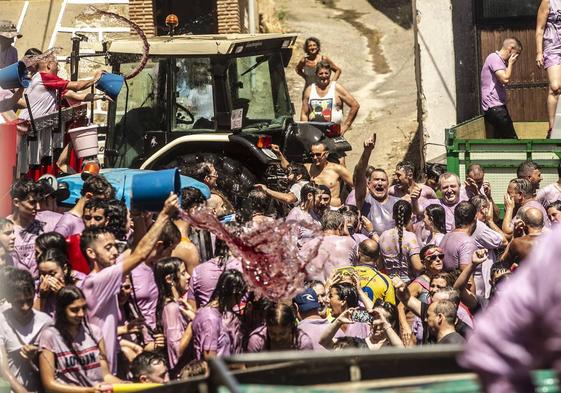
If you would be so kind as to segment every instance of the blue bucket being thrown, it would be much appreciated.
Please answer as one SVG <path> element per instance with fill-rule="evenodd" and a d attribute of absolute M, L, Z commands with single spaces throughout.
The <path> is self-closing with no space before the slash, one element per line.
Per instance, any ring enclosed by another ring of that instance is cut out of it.
<path fill-rule="evenodd" d="M 179 171 L 175 168 L 166 170 L 152 171 L 147 171 L 143 173 L 137 173 L 133 175 L 132 182 L 132 188 L 131 207 L 135 210 L 143 210 L 155 212 L 159 211 L 163 208 L 165 200 L 168 198 L 171 191 L 179 195 L 181 188 L 181 183 Z"/>
<path fill-rule="evenodd" d="M 1 69 L 0 70 L 0 87 L 4 89 L 9 89 L 26 88 L 30 85 L 30 80 L 27 76 L 27 70 L 26 66 L 23 62 L 19 61 Z"/>
<path fill-rule="evenodd" d="M 115 101 L 120 91 L 121 90 L 125 80 L 124 76 L 116 74 L 110 73 L 103 73 L 99 80 L 97 81 L 96 86 L 97 89 L 104 92 L 108 96 Z"/>

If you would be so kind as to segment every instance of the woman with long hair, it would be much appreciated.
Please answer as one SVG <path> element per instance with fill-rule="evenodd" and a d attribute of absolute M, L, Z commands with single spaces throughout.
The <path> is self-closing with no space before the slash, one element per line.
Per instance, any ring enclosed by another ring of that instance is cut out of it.
<path fill-rule="evenodd" d="M 237 270 L 230 269 L 225 271 L 220 275 L 215 289 L 207 305 L 198 310 L 192 324 L 195 355 L 197 360 L 206 360 L 215 356 L 225 356 L 241 352 L 242 341 L 239 322 L 234 312 L 246 293 L 247 285 L 241 273 Z"/>
<path fill-rule="evenodd" d="M 35 240 L 35 254 L 36 260 L 40 259 L 42 253 L 43 253 L 49 249 L 56 249 L 63 253 L 67 254 L 67 245 L 65 237 L 61 234 L 57 232 L 45 232 L 37 237 Z"/>
<path fill-rule="evenodd" d="M 415 273 L 421 272 L 423 268 L 419 255 L 419 245 L 416 237 L 414 233 L 405 229 L 410 222 L 412 213 L 412 207 L 410 203 L 404 200 L 398 200 L 393 207 L 393 218 L 395 222 L 395 227 L 385 231 L 381 235 L 379 241 L 380 252 L 382 256 L 385 273 L 390 276 L 399 275 L 404 282 L 409 282 Z"/>
<path fill-rule="evenodd" d="M 122 381 L 109 373 L 109 369 L 105 354 L 105 344 L 100 330 L 94 326 L 86 323 L 86 302 L 83 292 L 75 286 L 68 286 L 61 289 L 57 294 L 55 318 L 54 326 L 46 328 L 41 334 L 39 341 L 40 354 L 39 359 L 39 367 L 42 383 L 45 390 L 52 393 L 98 393 L 110 391 L 111 387 L 103 384 L 121 383 Z"/>
<path fill-rule="evenodd" d="M 37 298 L 34 304 L 35 308 L 46 313 L 52 317 L 55 313 L 56 305 L 56 295 L 65 285 L 72 285 L 80 287 L 85 277 L 85 274 L 71 269 L 67 255 L 57 248 L 50 248 L 41 253 L 37 261 L 37 266 L 39 274 L 39 282 Z"/>
<path fill-rule="evenodd" d="M 265 320 L 265 325 L 254 330 L 250 335 L 247 348 L 248 352 L 274 351 L 285 350 L 313 350 L 313 345 L 310 337 L 305 333 L 298 329 L 298 323 L 295 311 L 292 306 L 284 303 L 278 303 L 270 306 L 266 311 Z"/>
<path fill-rule="evenodd" d="M 421 248 L 427 245 L 434 245 L 438 246 L 446 233 L 446 217 L 444 208 L 439 204 L 430 204 L 425 208 L 424 213 L 423 220 L 418 222 L 413 225 L 413 229 L 417 237 L 418 242 Z"/>
<path fill-rule="evenodd" d="M 155 281 L 159 291 L 158 300 L 156 310 L 156 321 L 157 329 L 163 331 L 167 344 L 167 351 L 170 370 L 174 370 L 177 365 L 179 369 L 186 364 L 180 364 L 180 360 L 185 353 L 192 337 L 191 321 L 194 319 L 195 315 L 192 309 L 181 298 L 186 293 L 189 280 L 190 277 L 186 270 L 185 265 L 181 259 L 174 257 L 169 257 L 157 261 L 154 267 L 154 271 Z"/>

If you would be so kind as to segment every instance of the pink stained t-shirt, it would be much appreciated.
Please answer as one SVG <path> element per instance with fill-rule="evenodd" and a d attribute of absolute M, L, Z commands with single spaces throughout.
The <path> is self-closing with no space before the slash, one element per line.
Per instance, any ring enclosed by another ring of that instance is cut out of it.
<path fill-rule="evenodd" d="M 204 360 L 204 351 L 212 352 L 216 352 L 218 356 L 227 356 L 234 353 L 232 341 L 223 323 L 223 319 L 219 310 L 213 307 L 205 306 L 197 311 L 196 315 L 193 321 L 193 341 L 196 360 Z"/>
<path fill-rule="evenodd" d="M 319 343 L 321 337 L 324 331 L 330 323 L 327 319 L 318 318 L 316 319 L 307 319 L 301 320 L 298 324 L 298 329 L 306 334 L 310 338 L 313 350 L 322 351 L 328 350 Z"/>
<path fill-rule="evenodd" d="M 179 308 L 179 304 L 175 302 L 169 302 L 164 307 L 162 315 L 162 319 L 163 331 L 166 338 L 167 351 L 170 369 L 174 369 L 180 359 L 180 342 L 186 329 L 187 329 L 189 322 L 182 314 Z"/>
<path fill-rule="evenodd" d="M 54 231 L 59 233 L 66 237 L 76 234 L 80 234 L 85 230 L 85 226 L 82 217 L 78 217 L 69 211 L 64 213 L 56 225 Z"/>
<path fill-rule="evenodd" d="M 379 239 L 379 246 L 386 274 L 390 276 L 399 275 L 404 282 L 409 282 L 414 278 L 412 272 L 409 261 L 413 255 L 419 254 L 420 248 L 416 237 L 414 233 L 404 230 L 403 233 L 401 248 L 402 252 L 401 258 L 399 254 L 399 238 L 397 229 L 393 228 L 382 233 Z"/>
<path fill-rule="evenodd" d="M 91 324 L 101 329 L 105 343 L 106 349 L 106 354 L 110 370 L 113 375 L 117 369 L 117 354 L 118 350 L 117 333 L 117 328 L 119 320 L 119 313 L 118 296 L 124 276 L 122 263 L 117 263 L 98 272 L 92 271 L 84 280 L 82 289 L 86 298 L 88 310 L 88 319 Z"/>
<path fill-rule="evenodd" d="M 54 327 L 49 327 L 42 332 L 39 341 L 39 347 L 41 351 L 47 350 L 53 353 L 55 357 L 55 377 L 57 382 L 69 385 L 85 387 L 90 387 L 103 382 L 103 375 L 100 362 L 101 354 L 99 344 L 102 338 L 101 331 L 95 326 L 89 326 L 89 330 L 82 325 L 70 348 L 62 337 L 58 329 Z"/>
<path fill-rule="evenodd" d="M 317 255 L 309 260 L 306 266 L 307 278 L 313 280 L 319 280 L 323 282 L 328 279 L 337 268 L 349 266 L 352 258 L 353 251 L 356 247 L 356 243 L 352 237 L 348 236 L 327 235 L 322 238 L 316 238 L 304 244 L 300 252 L 300 256 L 305 259 L 309 256 L 313 255 L 315 249 L 317 248 Z"/>
<path fill-rule="evenodd" d="M 503 70 L 507 68 L 504 60 L 500 57 L 499 52 L 495 52 L 488 55 L 482 68 L 481 75 L 481 106 L 484 112 L 494 107 L 505 105 L 507 100 L 506 88 L 496 75 L 496 71 Z"/>
<path fill-rule="evenodd" d="M 155 282 L 154 274 L 152 268 L 145 263 L 142 263 L 131 271 L 130 275 L 133 288 L 133 297 L 144 318 L 146 323 L 151 329 L 155 329 L 156 325 L 156 309 L 158 298 L 158 288 Z"/>
<path fill-rule="evenodd" d="M 190 279 L 188 291 L 186 296 L 188 300 L 194 300 L 198 308 L 205 306 L 209 301 L 212 294 L 215 288 L 219 278 L 223 271 L 230 269 L 235 269 L 241 272 L 242 270 L 242 265 L 240 260 L 236 258 L 230 257 L 223 263 L 221 263 L 219 258 L 213 258 L 195 267 Z"/>
<path fill-rule="evenodd" d="M 440 248 L 442 248 L 444 252 L 444 266 L 443 270 L 447 272 L 452 271 L 471 263 L 473 254 L 477 247 L 471 236 L 462 231 L 452 231 L 445 235 L 440 244 Z"/>
<path fill-rule="evenodd" d="M 556 201 L 561 200 L 561 186 L 559 182 L 555 182 L 537 190 L 536 199 L 541 203 L 544 208 L 547 208 L 549 204 Z"/>
<path fill-rule="evenodd" d="M 38 235 L 42 234 L 44 232 L 43 227 L 43 223 L 35 219 L 26 229 L 14 223 L 15 245 L 14 250 L 11 254 L 13 265 L 17 268 L 29 271 L 36 280 L 38 277 L 38 270 L 35 257 L 35 241 Z"/>
<path fill-rule="evenodd" d="M 36 219 L 37 220 L 43 223 L 43 232 L 49 232 L 54 231 L 55 226 L 59 221 L 63 214 L 48 210 L 44 210 L 37 212 Z"/>

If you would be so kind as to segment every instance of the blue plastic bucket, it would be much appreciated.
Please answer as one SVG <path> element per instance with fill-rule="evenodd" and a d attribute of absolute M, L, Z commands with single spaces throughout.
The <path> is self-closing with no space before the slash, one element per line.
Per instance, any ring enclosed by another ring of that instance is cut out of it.
<path fill-rule="evenodd" d="M 124 76 L 116 74 L 108 73 L 103 73 L 101 77 L 96 84 L 96 88 L 102 91 L 108 95 L 108 96 L 114 100 L 116 99 L 124 83 Z"/>
<path fill-rule="evenodd" d="M 161 210 L 164 205 L 165 200 L 169 197 L 170 191 L 179 194 L 181 187 L 180 173 L 175 167 L 174 169 L 155 171 L 148 171 L 144 173 L 140 173 L 134 174 L 132 179 L 131 202 L 131 208 L 137 210 L 143 210 L 155 212 Z"/>
<path fill-rule="evenodd" d="M 1 69 L 0 70 L 0 88 L 7 89 L 26 88 L 30 85 L 30 80 L 26 77 L 27 71 L 25 64 L 23 62 L 19 61 Z"/>

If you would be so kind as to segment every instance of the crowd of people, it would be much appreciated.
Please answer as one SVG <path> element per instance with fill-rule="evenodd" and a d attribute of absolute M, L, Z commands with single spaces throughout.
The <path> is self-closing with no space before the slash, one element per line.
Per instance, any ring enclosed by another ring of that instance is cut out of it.
<path fill-rule="evenodd" d="M 212 195 L 207 200 L 198 188 L 186 187 L 177 195 L 171 193 L 160 213 L 130 210 L 123 201 L 115 199 L 115 189 L 102 175 L 86 174 L 79 198 L 70 207 L 57 204 L 57 189 L 46 178 L 36 181 L 20 178 L 11 187 L 13 214 L 0 220 L 0 374 L 16 393 L 44 391 L 98 393 L 109 390 L 112 384 L 125 382 L 160 383 L 206 374 L 208 359 L 242 353 L 288 350 L 328 351 L 354 347 L 374 351 L 383 347 L 463 343 L 476 325 L 474 316 L 502 294 L 501 288 L 549 229 L 561 220 L 561 163 L 558 182 L 540 188 L 541 170 L 537 162 L 523 161 L 504 192 L 504 215 L 502 219 L 482 165 L 471 163 L 463 180 L 436 163 L 427 166 L 422 174 L 414 163 L 402 160 L 391 173 L 369 163 L 376 144 L 376 134 L 365 140 L 361 157 L 353 172 L 345 166 L 343 157 L 333 156 L 322 141 L 311 145 L 309 164 L 289 163 L 278 146 L 272 147 L 290 184 L 285 190 L 259 183 L 241 199 L 244 203 L 237 207 L 220 192 L 221 175 L 210 160 L 179 168 L 181 172 L 209 186 Z M 306 282 L 296 296 L 278 302 L 257 295 L 244 276 L 244 263 L 217 235 L 195 227 L 178 213 L 207 208 L 219 218 L 236 217 L 223 225 L 238 230 L 282 219 L 297 226 L 298 249 L 306 263 Z M 319 54 L 320 41 L 312 37 L 305 42 L 306 56 L 297 64 L 297 73 L 306 80 L 300 120 L 339 123 L 341 135 L 350 129 L 360 105 L 337 81 L 342 71 L 327 57 Z M 36 76 L 32 79 L 29 93 L 35 113 L 51 113 L 57 104 L 55 91 L 64 91 L 65 99 L 92 100 L 105 97 L 74 93 L 92 85 L 100 76 L 78 83 L 57 78 L 58 64 L 52 56 L 39 62 Z M 497 79 L 506 85 L 521 47 L 516 39 L 507 39 L 502 49 L 488 61 L 487 85 L 494 89 L 483 103 L 487 119 L 505 129 L 503 137 L 515 136 Z M 344 117 L 343 106 L 351 108 Z"/>
<path fill-rule="evenodd" d="M 110 384 L 126 381 L 161 383 L 205 373 L 208 358 L 248 352 L 284 350 L 328 351 L 344 348 L 378 349 L 385 346 L 398 347 L 462 342 L 475 326 L 474 315 L 486 307 L 491 299 L 501 296 L 501 287 L 553 224 L 561 220 L 561 165 L 559 182 L 540 188 L 540 166 L 531 160 L 520 163 L 517 175 L 504 191 L 505 213 L 501 220 L 482 166 L 471 163 L 463 180 L 434 164 L 419 178 L 414 163 L 400 162 L 392 175 L 368 163 L 376 142 L 375 135 L 364 142 L 363 153 L 352 174 L 319 143 L 312 147 L 314 161 L 306 166 L 289 162 L 286 171 L 292 185 L 286 190 L 271 190 L 264 185 L 256 185 L 239 209 L 226 202 L 216 188 L 221 176 L 210 161 L 180 168 L 182 172 L 208 185 L 213 197 L 207 200 L 198 188 L 187 187 L 169 197 L 159 214 L 129 210 L 123 202 L 116 200 L 114 187 L 101 175 L 87 176 L 76 204 L 65 208 L 56 204 L 56 190 L 46 181 L 17 180 L 12 186 L 13 214 L 0 220 L 1 303 L 0 346 L 3 376 L 15 392 L 54 391 L 102 392 Z M 178 210 L 209 209 L 215 214 L 234 213 L 237 219 L 226 226 L 249 227 L 279 219 L 299 225 L 298 243 L 302 256 L 311 255 L 306 266 L 306 284 L 294 298 L 276 302 L 256 295 L 244 277 L 242 260 L 234 256 L 224 241 L 180 218 Z"/>

